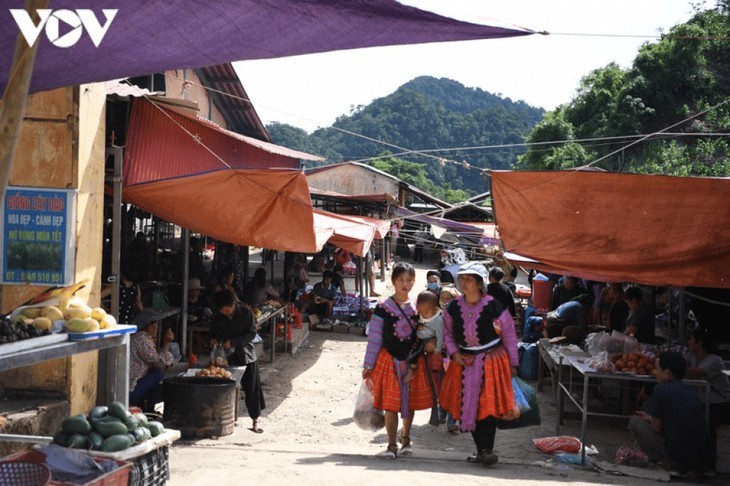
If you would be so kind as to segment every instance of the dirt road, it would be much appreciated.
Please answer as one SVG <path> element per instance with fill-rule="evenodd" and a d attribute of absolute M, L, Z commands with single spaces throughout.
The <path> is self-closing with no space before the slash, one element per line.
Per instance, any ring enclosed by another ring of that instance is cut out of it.
<path fill-rule="evenodd" d="M 540 466 L 551 457 L 538 451 L 532 443 L 532 437 L 554 436 L 555 418 L 548 391 L 541 393 L 543 425 L 512 431 L 498 431 L 496 449 L 501 462 L 490 468 L 468 464 L 464 460 L 473 450 L 470 434 L 451 435 L 443 427 L 428 426 L 429 411 L 417 412 L 412 433 L 415 455 L 388 462 L 380 457 L 387 443 L 384 430 L 374 433 L 361 430 L 352 423 L 353 400 L 359 386 L 361 361 L 365 348 L 365 338 L 346 334 L 311 332 L 309 342 L 293 357 L 280 358 L 273 369 L 264 369 L 267 406 L 263 418 L 264 434 L 253 434 L 248 417 L 239 419 L 234 434 L 216 440 L 178 441 L 170 452 L 171 478 L 169 485 L 226 485 L 257 484 L 338 485 L 391 483 L 413 484 L 440 481 L 451 484 L 497 484 L 560 483 L 568 481 L 574 484 L 651 484 L 638 479 L 608 475 L 566 466 Z M 601 457 L 609 461 L 623 438 L 629 440 L 627 431 L 602 429 L 592 435 L 602 452 Z M 567 423 L 560 432 L 571 435 L 579 434 L 577 421 Z"/>
<path fill-rule="evenodd" d="M 474 451 L 470 434 L 451 435 L 444 425 L 437 427 L 428 425 L 429 411 L 417 411 L 411 435 L 414 447 L 414 455 L 391 461 L 381 459 L 387 443 L 384 429 L 374 433 L 359 429 L 352 421 L 354 398 L 360 384 L 360 372 L 367 339 L 356 335 L 312 331 L 309 338 L 296 355 L 278 357 L 273 367 L 263 362 L 262 369 L 267 405 L 262 418 L 263 435 L 250 431 L 251 420 L 246 416 L 239 419 L 233 434 L 216 440 L 179 441 L 170 449 L 171 486 L 266 484 L 316 485 L 397 484 L 522 484 L 537 483 L 549 485 L 569 481 L 573 484 L 622 484 L 629 485 L 656 484 L 651 481 L 590 471 L 581 467 L 550 464 L 551 457 L 535 449 L 531 439 L 555 435 L 555 402 L 549 386 L 539 395 L 543 425 L 510 431 L 498 431 L 495 450 L 500 462 L 491 468 L 466 463 L 465 458 Z M 598 459 L 612 462 L 617 447 L 630 441 L 629 433 L 621 426 L 599 424 L 590 428 L 588 442 L 596 445 L 600 452 Z M 560 432 L 565 435 L 580 436 L 580 421 L 566 421 Z M 416 291 L 425 287 L 425 269 L 419 269 Z M 388 296 L 387 286 L 379 282 L 375 289 Z M 722 484 L 718 478 L 710 484 Z"/>

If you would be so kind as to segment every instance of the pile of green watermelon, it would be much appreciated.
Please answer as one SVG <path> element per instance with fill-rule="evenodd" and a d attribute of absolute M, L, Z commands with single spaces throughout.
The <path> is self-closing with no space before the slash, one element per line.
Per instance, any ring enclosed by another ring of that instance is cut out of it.
<path fill-rule="evenodd" d="M 61 425 L 61 431 L 54 436 L 54 443 L 62 446 L 71 448 L 95 450 L 106 452 L 117 452 L 128 448 L 157 436 L 164 432 L 164 425 L 157 421 L 150 421 L 144 413 L 131 414 L 121 402 L 114 402 L 108 406 L 96 406 L 86 415 L 81 414 L 64 419 Z"/>

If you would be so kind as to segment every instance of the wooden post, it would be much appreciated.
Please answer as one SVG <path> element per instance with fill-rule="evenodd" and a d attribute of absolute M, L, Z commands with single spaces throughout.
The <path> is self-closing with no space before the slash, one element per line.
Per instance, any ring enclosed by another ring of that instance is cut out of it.
<path fill-rule="evenodd" d="M 39 41 L 31 47 L 19 32 L 16 43 L 16 47 L 7 85 L 2 100 L 2 106 L 0 110 L 0 201 L 4 201 L 5 192 L 9 182 L 14 157 L 25 111 L 29 88 L 33 70 L 34 61 Z M 47 7 L 48 0 L 26 0 L 26 10 L 31 13 L 35 25 L 40 21 L 36 10 Z"/>

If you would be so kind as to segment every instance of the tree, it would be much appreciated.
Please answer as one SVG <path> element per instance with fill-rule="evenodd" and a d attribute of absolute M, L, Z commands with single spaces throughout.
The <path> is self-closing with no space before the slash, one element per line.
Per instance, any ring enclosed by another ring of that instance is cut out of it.
<path fill-rule="evenodd" d="M 727 132 L 730 127 L 730 103 L 722 104 L 730 98 L 730 59 L 727 39 L 730 34 L 729 2 L 724 0 L 714 9 L 698 12 L 686 23 L 675 27 L 658 42 L 646 44 L 639 50 L 631 68 L 626 71 L 614 64 L 593 71 L 583 78 L 573 100 L 551 112 L 534 128 L 528 138 L 530 142 L 561 141 L 552 147 L 531 146 L 527 154 L 520 158 L 518 167 L 528 169 L 556 169 L 572 167 L 601 159 L 598 165 L 608 170 L 685 175 L 730 175 L 728 168 L 730 154 L 726 137 L 698 136 L 703 133 Z M 649 137 L 641 143 L 628 145 L 639 136 L 659 132 L 671 126 L 673 136 Z M 607 137 L 612 140 L 588 142 L 577 140 Z M 709 109 L 700 117 L 693 116 Z"/>
<path fill-rule="evenodd" d="M 349 114 L 338 117 L 332 127 L 319 129 L 308 136 L 308 144 L 302 141 L 303 131 L 288 131 L 277 127 L 269 132 L 276 143 L 325 156 L 328 163 L 371 159 L 385 150 L 401 159 L 422 166 L 426 173 L 426 179 L 439 188 L 449 182 L 452 191 L 484 192 L 484 182 L 474 174 L 481 168 L 510 169 L 524 150 L 521 146 L 486 150 L 437 150 L 458 147 L 479 147 L 487 145 L 521 144 L 531 129 L 542 117 L 544 110 L 497 96 L 480 89 L 468 88 L 455 81 L 422 76 L 403 85 L 390 95 L 376 100 L 366 106 L 353 106 Z M 414 152 L 399 154 L 399 149 L 388 144 L 414 150 Z M 459 162 L 441 164 L 433 157 L 438 157 Z M 428 156 L 417 152 L 428 150 Z M 445 198 L 445 189 L 438 194 Z"/>

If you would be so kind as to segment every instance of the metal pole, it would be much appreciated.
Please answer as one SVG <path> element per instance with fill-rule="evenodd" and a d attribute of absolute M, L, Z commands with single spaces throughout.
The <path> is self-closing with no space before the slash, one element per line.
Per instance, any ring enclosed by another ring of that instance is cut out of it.
<path fill-rule="evenodd" d="M 381 260 L 380 277 L 381 281 L 385 281 L 385 274 L 386 260 L 387 262 L 386 255 L 387 255 L 386 248 L 386 243 L 385 245 L 386 238 L 382 238 L 380 247 L 381 249 Z"/>
<path fill-rule="evenodd" d="M 364 280 L 362 288 L 364 296 L 369 297 L 371 290 L 369 286 L 369 275 L 372 270 L 371 269 L 370 251 L 368 251 L 364 258 Z"/>
<path fill-rule="evenodd" d="M 247 281 L 248 282 L 250 271 L 249 272 L 250 258 L 250 246 L 245 246 L 239 249 L 239 258 L 241 253 L 241 250 L 243 250 L 243 264 L 244 270 L 243 281 L 244 285 Z"/>
<path fill-rule="evenodd" d="M 669 342 L 671 336 L 673 332 L 673 324 L 672 301 L 672 289 L 670 286 L 667 293 L 667 341 Z"/>
<path fill-rule="evenodd" d="M 269 253 L 271 261 L 270 262 L 270 274 L 269 272 L 270 277 L 270 281 L 273 286 L 274 272 L 274 263 L 273 252 L 272 254 L 271 251 Z"/>
<path fill-rule="evenodd" d="M 182 281 L 181 310 L 181 331 L 180 342 L 181 354 L 186 357 L 189 353 L 187 339 L 188 313 L 189 281 L 189 277 L 190 231 L 183 227 L 182 232 L 181 253 L 183 257 L 182 262 L 183 267 L 182 272 L 183 277 Z"/>
<path fill-rule="evenodd" d="M 683 289 L 679 289 L 679 295 L 678 318 L 678 340 L 680 344 L 685 344 L 685 333 L 686 319 L 685 298 L 685 294 Z"/>
<path fill-rule="evenodd" d="M 123 148 L 114 146 L 105 151 L 114 157 L 113 188 L 112 230 L 112 241 L 111 270 L 108 280 L 112 285 L 111 302 L 111 312 L 115 317 L 119 318 L 119 299 L 120 301 L 119 288 L 121 275 L 121 235 L 122 213 L 122 180 Z"/>

